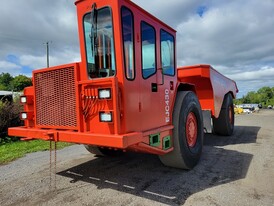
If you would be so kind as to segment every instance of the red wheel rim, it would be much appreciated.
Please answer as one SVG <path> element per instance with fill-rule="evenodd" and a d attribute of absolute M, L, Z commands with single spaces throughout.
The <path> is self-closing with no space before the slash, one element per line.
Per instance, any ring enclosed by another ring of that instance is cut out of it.
<path fill-rule="evenodd" d="M 196 143 L 197 139 L 197 128 L 198 128 L 197 124 L 197 120 L 195 114 L 192 112 L 190 112 L 187 117 L 186 122 L 186 136 L 187 142 L 189 147 L 194 147 Z"/>
<path fill-rule="evenodd" d="M 231 105 L 229 108 L 229 123 L 232 124 L 233 124 L 233 111 L 234 113 L 233 108 Z"/>

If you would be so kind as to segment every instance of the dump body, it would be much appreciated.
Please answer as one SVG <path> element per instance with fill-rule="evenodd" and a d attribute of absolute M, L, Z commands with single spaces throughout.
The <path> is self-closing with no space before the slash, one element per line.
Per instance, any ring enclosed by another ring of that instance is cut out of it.
<path fill-rule="evenodd" d="M 130 1 L 126 0 L 114 0 L 110 1 L 102 0 L 95 1 L 85 0 L 76 0 L 78 19 L 80 48 L 81 56 L 81 62 L 47 68 L 33 71 L 33 86 L 25 88 L 22 100 L 24 111 L 21 116 L 25 123 L 23 127 L 9 128 L 9 135 L 22 137 L 26 139 L 40 139 L 78 143 L 113 149 L 119 149 L 163 155 L 173 151 L 174 106 L 178 92 L 183 91 L 192 91 L 197 95 L 203 110 L 210 111 L 211 117 L 218 118 L 225 94 L 230 93 L 235 97 L 237 90 L 235 82 L 225 77 L 208 65 L 200 65 L 176 68 L 176 31 Z"/>
<path fill-rule="evenodd" d="M 193 65 L 191 66 L 187 66 L 178 68 L 178 79 L 181 83 L 185 83 L 195 85 L 195 89 L 201 105 L 202 110 L 210 110 L 213 117 L 218 118 L 221 108 L 225 94 L 230 93 L 235 98 L 238 91 L 237 87 L 236 82 L 226 77 L 217 71 L 209 65 Z"/>

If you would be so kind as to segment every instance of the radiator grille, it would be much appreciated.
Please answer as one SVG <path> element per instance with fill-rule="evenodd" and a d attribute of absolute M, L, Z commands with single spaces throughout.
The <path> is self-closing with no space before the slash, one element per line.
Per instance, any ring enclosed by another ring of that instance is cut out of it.
<path fill-rule="evenodd" d="M 62 127 L 73 128 L 77 127 L 76 106 L 76 93 L 75 86 L 74 67 L 69 67 L 67 68 L 57 69 L 34 74 L 35 99 L 36 103 L 36 125 L 41 127 L 54 128 Z"/>

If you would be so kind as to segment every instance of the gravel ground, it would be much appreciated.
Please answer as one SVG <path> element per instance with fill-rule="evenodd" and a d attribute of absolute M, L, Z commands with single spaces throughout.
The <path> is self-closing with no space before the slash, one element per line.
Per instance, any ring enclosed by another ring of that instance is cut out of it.
<path fill-rule="evenodd" d="M 274 206 L 274 110 L 263 110 L 258 113 L 247 115 L 237 115 L 234 135 L 230 137 L 223 137 L 206 134 L 203 155 L 198 165 L 192 171 L 187 171 L 165 167 L 160 162 L 157 156 L 152 155 L 128 153 L 121 157 L 109 158 L 98 158 L 88 153 L 82 145 L 76 145 L 68 147 L 57 152 L 57 175 L 50 174 L 49 159 L 49 152 L 40 152 L 29 154 L 25 157 L 6 165 L 0 166 L 0 205 L 105 205 L 185 205 L 189 206 L 202 205 L 235 205 Z"/>

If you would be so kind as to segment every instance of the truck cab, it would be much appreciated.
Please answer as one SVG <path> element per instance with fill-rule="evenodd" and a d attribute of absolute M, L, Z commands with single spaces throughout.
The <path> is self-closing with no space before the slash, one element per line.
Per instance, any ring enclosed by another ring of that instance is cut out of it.
<path fill-rule="evenodd" d="M 92 4 L 90 1 L 76 1 L 78 17 L 79 32 L 82 62 L 81 65 L 83 73 L 82 79 L 98 81 L 103 81 L 109 79 L 115 79 L 118 84 L 118 90 L 111 90 L 113 98 L 117 97 L 120 104 L 119 112 L 120 120 L 119 130 L 123 133 L 127 133 L 133 131 L 139 131 L 143 132 L 148 130 L 171 125 L 171 112 L 170 108 L 174 99 L 174 93 L 177 81 L 176 74 L 175 43 L 176 33 L 173 29 L 166 25 L 137 6 L 130 1 L 98 1 Z M 91 119 L 90 129 L 95 124 L 97 129 L 99 122 Z"/>

